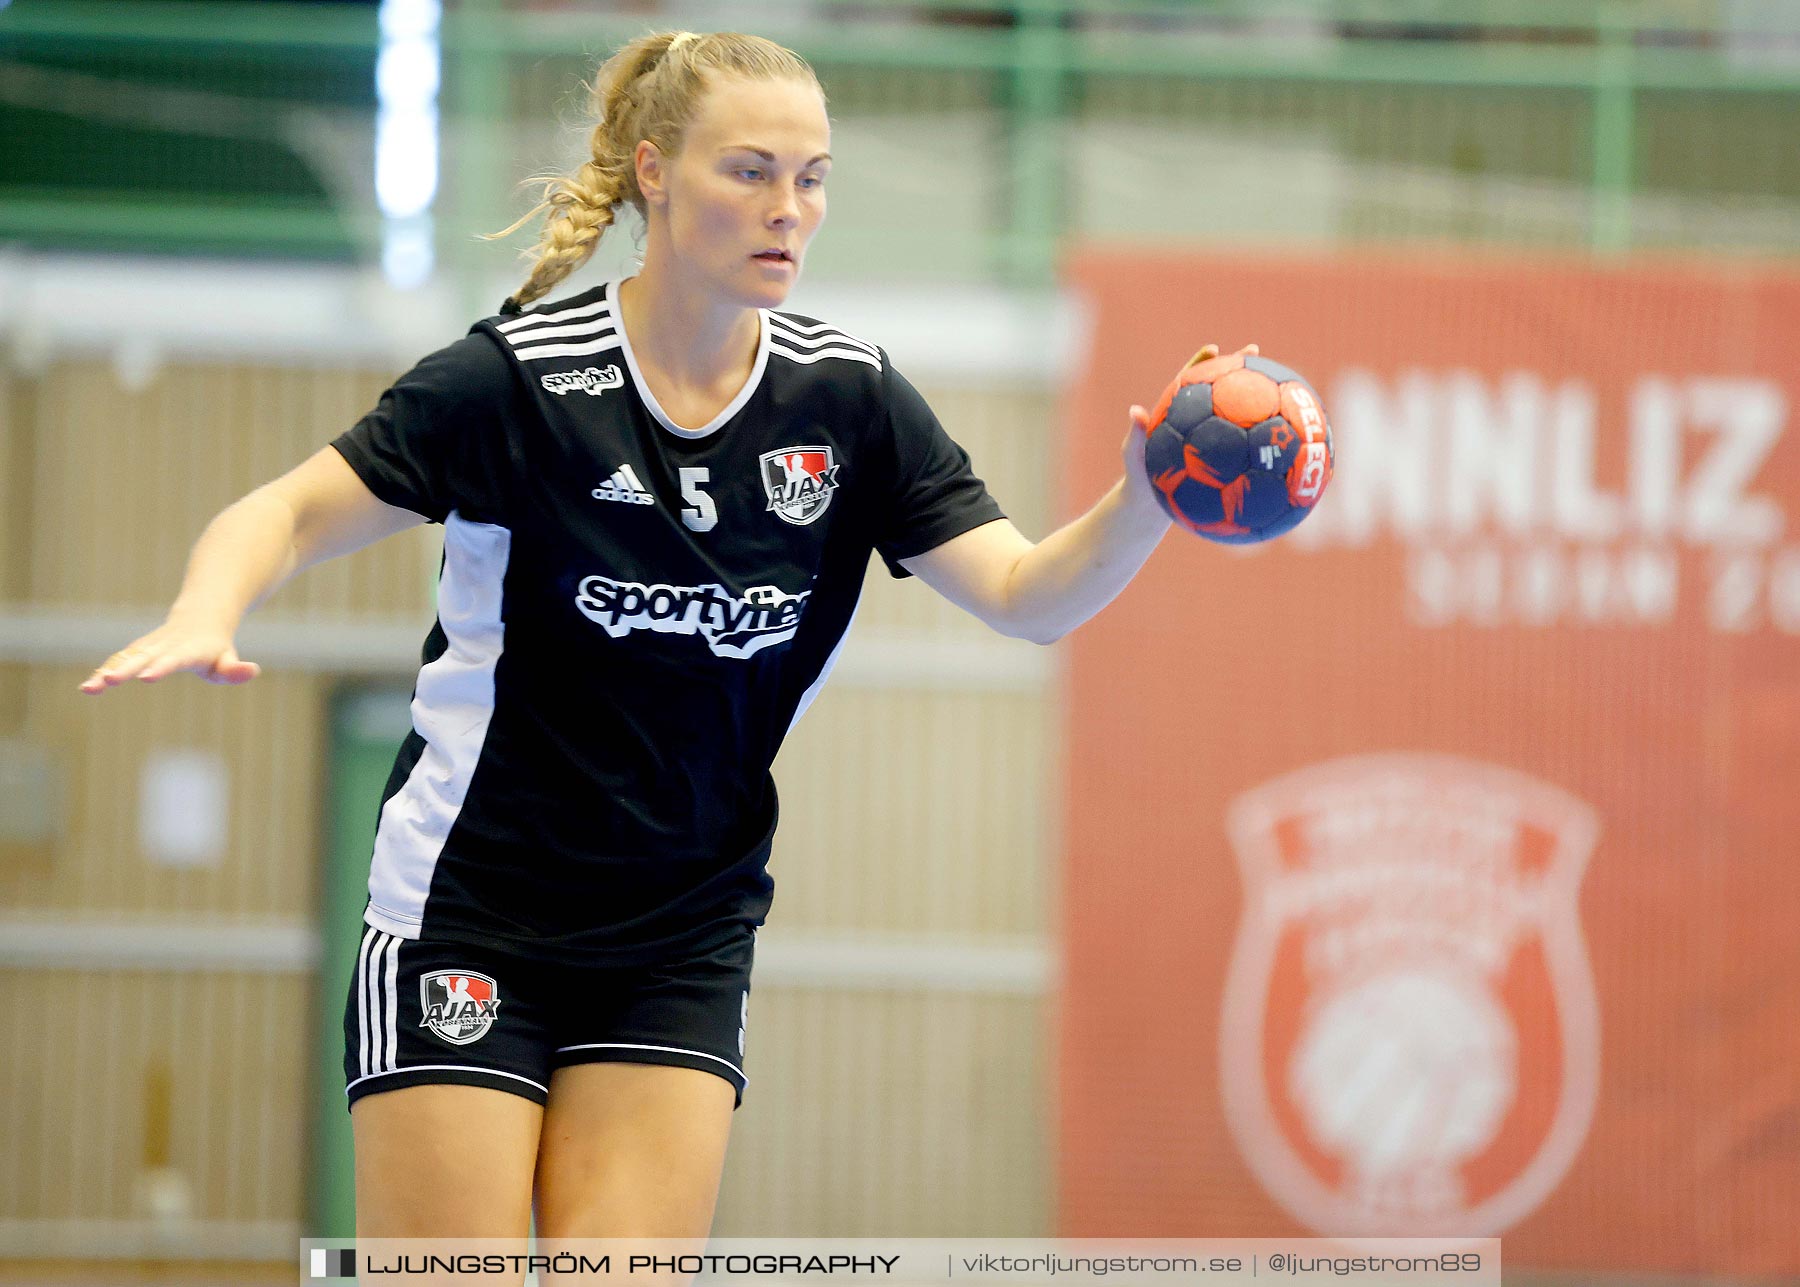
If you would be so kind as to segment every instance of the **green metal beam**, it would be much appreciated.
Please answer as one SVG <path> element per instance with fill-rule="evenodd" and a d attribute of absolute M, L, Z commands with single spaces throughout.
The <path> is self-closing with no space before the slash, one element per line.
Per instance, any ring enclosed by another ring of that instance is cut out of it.
<path fill-rule="evenodd" d="M 989 261 L 1003 278 L 1040 280 L 1048 276 L 1065 220 L 1061 125 L 1081 78 L 1165 77 L 1193 84 L 1394 86 L 1567 91 L 1592 103 L 1589 165 L 1594 195 L 1589 241 L 1600 251 L 1627 247 L 1640 132 L 1634 116 L 1642 93 L 1793 95 L 1800 93 L 1800 67 L 1733 59 L 1716 8 L 1686 0 L 1293 0 L 921 0 L 908 8 L 996 14 L 993 26 L 869 20 L 867 0 L 820 0 L 857 9 L 841 19 L 758 27 L 815 61 L 827 83 L 866 71 L 898 69 L 988 74 L 1006 95 L 1008 207 L 996 215 Z M 445 108 L 452 121 L 438 241 L 447 266 L 471 263 L 472 235 L 507 223 L 505 129 L 514 111 L 507 91 L 520 61 L 533 58 L 580 60 L 588 71 L 602 56 L 655 23 L 610 9 L 522 9 L 505 0 L 460 0 L 444 17 Z M 0 65 L 43 44 L 117 57 L 132 45 L 374 53 L 379 36 L 372 6 L 271 1 L 250 5 L 187 0 L 18 0 L 0 13 Z M 300 210 L 276 201 L 90 200 L 83 194 L 0 188 L 0 233 L 29 241 L 235 247 L 280 253 L 341 254 L 379 239 L 375 211 Z M 1356 22 L 1382 37 L 1298 42 L 1285 24 L 1303 20 L 1324 27 Z M 1445 39 L 1400 39 L 1409 26 L 1449 34 Z M 1220 19 L 1217 33 L 1195 32 L 1195 18 Z"/>
<path fill-rule="evenodd" d="M 350 253 L 350 234 L 358 222 L 374 225 L 375 219 L 353 220 L 338 212 L 264 205 L 158 201 L 153 198 L 98 200 L 86 193 L 24 195 L 0 191 L 0 236 L 52 244 L 122 243 L 127 242 L 186 246 L 197 245 L 336 255 Z"/>
<path fill-rule="evenodd" d="M 259 46 L 286 49 L 374 49 L 379 38 L 376 9 L 366 5 L 293 3 L 289 0 L 270 0 L 255 4 L 219 4 L 196 0 L 19 0 L 0 12 L 0 47 L 10 38 L 32 38 L 116 45 L 173 44 L 188 48 L 199 46 Z"/>
<path fill-rule="evenodd" d="M 469 291 L 486 280 L 485 272 L 473 271 L 476 264 L 495 262 L 490 248 L 475 240 L 478 235 L 494 233 L 512 221 L 499 195 L 506 191 L 501 177 L 514 172 L 506 163 L 503 136 L 508 114 L 508 70 L 497 32 L 502 14 L 500 0 L 466 0 L 455 10 L 454 35 L 444 29 L 445 102 L 456 128 L 449 132 L 457 150 L 446 155 L 441 171 L 449 180 L 437 219 L 437 249 Z M 465 310 L 474 316 L 485 315 L 498 305 L 493 299 L 464 298 Z"/>
<path fill-rule="evenodd" d="M 1009 231 L 998 267 L 1004 278 L 1015 282 L 1041 282 L 1053 276 L 1057 244 L 1062 228 L 1066 174 L 1062 159 L 1059 124 L 1065 109 L 1064 82 L 1068 60 L 1062 48 L 1066 37 L 1059 19 L 1056 0 L 1021 3 L 1021 22 L 1014 36 L 1016 48 L 1012 82 L 1011 181 Z"/>
<path fill-rule="evenodd" d="M 790 46 L 814 61 L 874 67 L 915 67 L 1006 71 L 1016 67 L 1018 56 L 1011 30 L 921 26 L 898 27 L 849 23 L 833 26 L 772 22 L 758 25 L 757 33 Z M 446 16 L 443 29 L 446 45 L 458 45 L 477 38 L 491 40 L 494 53 L 525 58 L 581 58 L 594 62 L 655 26 L 644 21 L 565 10 L 507 11 L 487 17 L 460 10 Z"/>
<path fill-rule="evenodd" d="M 1269 22 L 1306 16 L 1325 22 L 1360 20 L 1395 26 L 1430 21 L 1449 31 L 1590 31 L 1595 37 L 1588 45 L 1355 40 L 1300 53 L 1284 38 L 1093 30 L 1067 30 L 1068 69 L 1385 83 L 1589 87 L 1595 80 L 1594 66 L 1605 48 L 1636 43 L 1635 33 L 1685 31 L 1700 37 L 1718 34 L 1713 23 L 1664 21 L 1638 7 L 1604 18 L 1588 7 L 1517 0 L 1482 5 L 1479 21 L 1438 0 L 1334 0 L 1267 7 L 1248 0 L 1181 5 L 1104 0 L 929 0 L 922 8 L 984 9 L 1017 17 L 1016 29 L 844 22 L 829 26 L 772 24 L 767 32 L 823 63 L 879 67 L 905 66 L 1020 72 L 1022 60 L 1036 57 L 1014 31 L 1060 27 L 1064 15 L 1154 17 L 1191 22 L 1196 13 Z M 376 48 L 378 29 L 372 6 L 268 0 L 251 6 L 186 0 L 21 0 L 0 12 L 0 43 L 14 36 L 103 44 L 237 45 L 306 49 Z M 452 8 L 443 21 L 446 44 L 478 44 L 489 56 L 601 56 L 650 25 L 611 13 L 490 9 L 484 5 Z M 1800 89 L 1800 67 L 1735 63 L 1714 47 L 1637 49 L 1635 78 L 1639 88 L 1771 92 Z"/>
<path fill-rule="evenodd" d="M 1208 81 L 1284 81 L 1356 84 L 1397 84 L 1479 88 L 1538 88 L 1591 89 L 1619 56 L 1617 46 L 1604 49 L 1510 46 L 1465 48 L 1455 45 L 1360 40 L 1323 46 L 1300 55 L 1276 42 L 1209 42 L 1115 36 L 1069 43 L 1069 67 L 1080 72 L 1188 77 Z M 1714 52 L 1636 51 L 1624 46 L 1632 82 L 1637 88 L 1705 91 L 1790 92 L 1800 89 L 1800 68 L 1733 68 Z"/>
<path fill-rule="evenodd" d="M 1629 29 L 1620 20 L 1607 30 L 1600 55 L 1595 81 L 1591 131 L 1592 167 L 1592 208 L 1589 239 L 1593 249 L 1603 254 L 1626 251 L 1631 241 L 1631 205 L 1635 152 L 1634 47 Z"/>
<path fill-rule="evenodd" d="M 1587 44 L 1356 39 L 1302 47 L 1283 36 L 1066 29 L 1056 19 L 1069 0 L 990 0 L 984 7 L 1021 12 L 1015 28 L 866 24 L 770 24 L 758 30 L 791 46 L 821 67 L 913 68 L 1021 73 L 1038 54 L 1023 32 L 1055 30 L 1068 70 L 1191 76 L 1195 78 L 1470 86 L 1592 88 L 1608 46 L 1599 37 Z M 579 56 L 594 61 L 648 28 L 645 22 L 568 10 L 510 11 L 483 16 L 453 14 L 445 19 L 445 42 L 452 46 L 479 40 L 490 53 L 535 58 Z M 1633 70 L 1640 88 L 1706 91 L 1790 92 L 1800 90 L 1800 66 L 1740 65 L 1715 48 L 1638 48 Z M 1630 27 L 1609 29 L 1605 40 L 1635 41 Z"/>
<path fill-rule="evenodd" d="M 1254 22 L 1259 24 L 1352 23 L 1368 26 L 1427 27 L 1455 32 L 1526 36 L 1540 32 L 1597 32 L 1612 20 L 1606 13 L 1613 0 L 1415 0 L 1050 0 L 1040 5 L 1039 0 L 917 0 L 906 7 L 916 11 L 986 12 L 1000 17 L 1021 15 L 1028 7 L 1039 7 L 1061 17 L 1114 21 L 1192 23 L 1196 18 Z M 1662 35 L 1710 35 L 1726 29 L 1715 6 L 1697 6 L 1689 0 L 1634 0 L 1626 17 L 1633 30 Z M 1795 26 L 1758 22 L 1759 14 L 1735 30 L 1795 32 Z M 819 0 L 823 5 L 867 12 L 868 0 Z"/>

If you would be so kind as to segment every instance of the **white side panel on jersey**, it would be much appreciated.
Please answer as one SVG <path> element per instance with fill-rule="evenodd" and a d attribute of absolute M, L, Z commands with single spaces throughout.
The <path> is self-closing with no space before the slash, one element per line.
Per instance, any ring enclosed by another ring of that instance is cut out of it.
<path fill-rule="evenodd" d="M 861 604 L 860 596 L 846 623 L 842 634 L 830 653 L 816 678 L 801 696 L 789 725 L 789 734 L 806 712 L 821 690 L 837 661 L 849 636 Z"/>
<path fill-rule="evenodd" d="M 510 553 L 511 531 L 502 526 L 469 522 L 453 511 L 445 521 L 445 555 L 439 590 L 438 619 L 449 644 L 442 656 L 421 668 L 411 709 L 414 728 L 427 743 L 405 784 L 382 807 L 369 882 L 371 904 L 364 918 L 369 925 L 404 938 L 417 938 L 434 869 L 458 815 L 485 741 L 495 702 L 495 669 L 503 648 L 502 589 Z"/>

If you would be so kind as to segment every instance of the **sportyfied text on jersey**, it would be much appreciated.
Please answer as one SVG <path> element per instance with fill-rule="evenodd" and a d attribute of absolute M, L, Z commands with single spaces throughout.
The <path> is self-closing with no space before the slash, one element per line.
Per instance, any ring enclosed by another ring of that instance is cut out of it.
<path fill-rule="evenodd" d="M 741 598 L 730 594 L 722 585 L 677 586 L 619 581 L 595 574 L 583 579 L 574 602 L 579 610 L 617 639 L 644 628 L 658 633 L 702 636 L 715 655 L 746 659 L 762 649 L 792 640 L 811 591 L 790 595 L 774 586 L 751 587 Z"/>

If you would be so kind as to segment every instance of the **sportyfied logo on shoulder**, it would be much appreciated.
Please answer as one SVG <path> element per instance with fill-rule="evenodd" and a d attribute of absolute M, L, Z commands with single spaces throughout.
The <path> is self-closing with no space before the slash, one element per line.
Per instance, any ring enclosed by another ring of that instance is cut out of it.
<path fill-rule="evenodd" d="M 1227 979 L 1221 1035 L 1221 1080 L 1227 1119 L 1245 1158 L 1267 1191 L 1297 1219 L 1320 1233 L 1351 1236 L 1494 1236 L 1531 1212 L 1559 1184 L 1585 1139 L 1598 1096 L 1598 1006 L 1579 921 L 1578 892 L 1599 828 L 1594 810 L 1565 792 L 1505 768 L 1441 755 L 1395 753 L 1353 757 L 1311 766 L 1247 792 L 1232 805 L 1227 823 L 1245 881 L 1245 908 Z"/>
<path fill-rule="evenodd" d="M 564 395 L 574 391 L 582 391 L 592 396 L 597 396 L 605 390 L 622 387 L 623 376 L 617 363 L 601 368 L 592 366 L 576 371 L 546 373 L 541 378 L 542 387 L 555 394 Z"/>

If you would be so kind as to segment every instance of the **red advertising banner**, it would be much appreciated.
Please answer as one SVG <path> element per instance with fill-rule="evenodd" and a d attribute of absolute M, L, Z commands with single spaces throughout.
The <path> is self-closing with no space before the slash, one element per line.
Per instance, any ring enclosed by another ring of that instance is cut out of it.
<path fill-rule="evenodd" d="M 1509 1267 L 1800 1275 L 1800 432 L 1800 276 L 1753 266 L 1370 256 L 1318 259 L 1092 253 L 1072 266 L 1094 309 L 1092 355 L 1076 398 L 1065 473 L 1069 506 L 1085 504 L 1116 474 L 1127 405 L 1149 404 L 1200 343 L 1246 344 L 1308 376 L 1335 432 L 1336 475 L 1318 509 L 1291 535 L 1245 550 L 1173 531 L 1133 586 L 1069 642 L 1064 992 L 1060 1022 L 1060 1231 L 1064 1236 L 1502 1235 Z"/>

